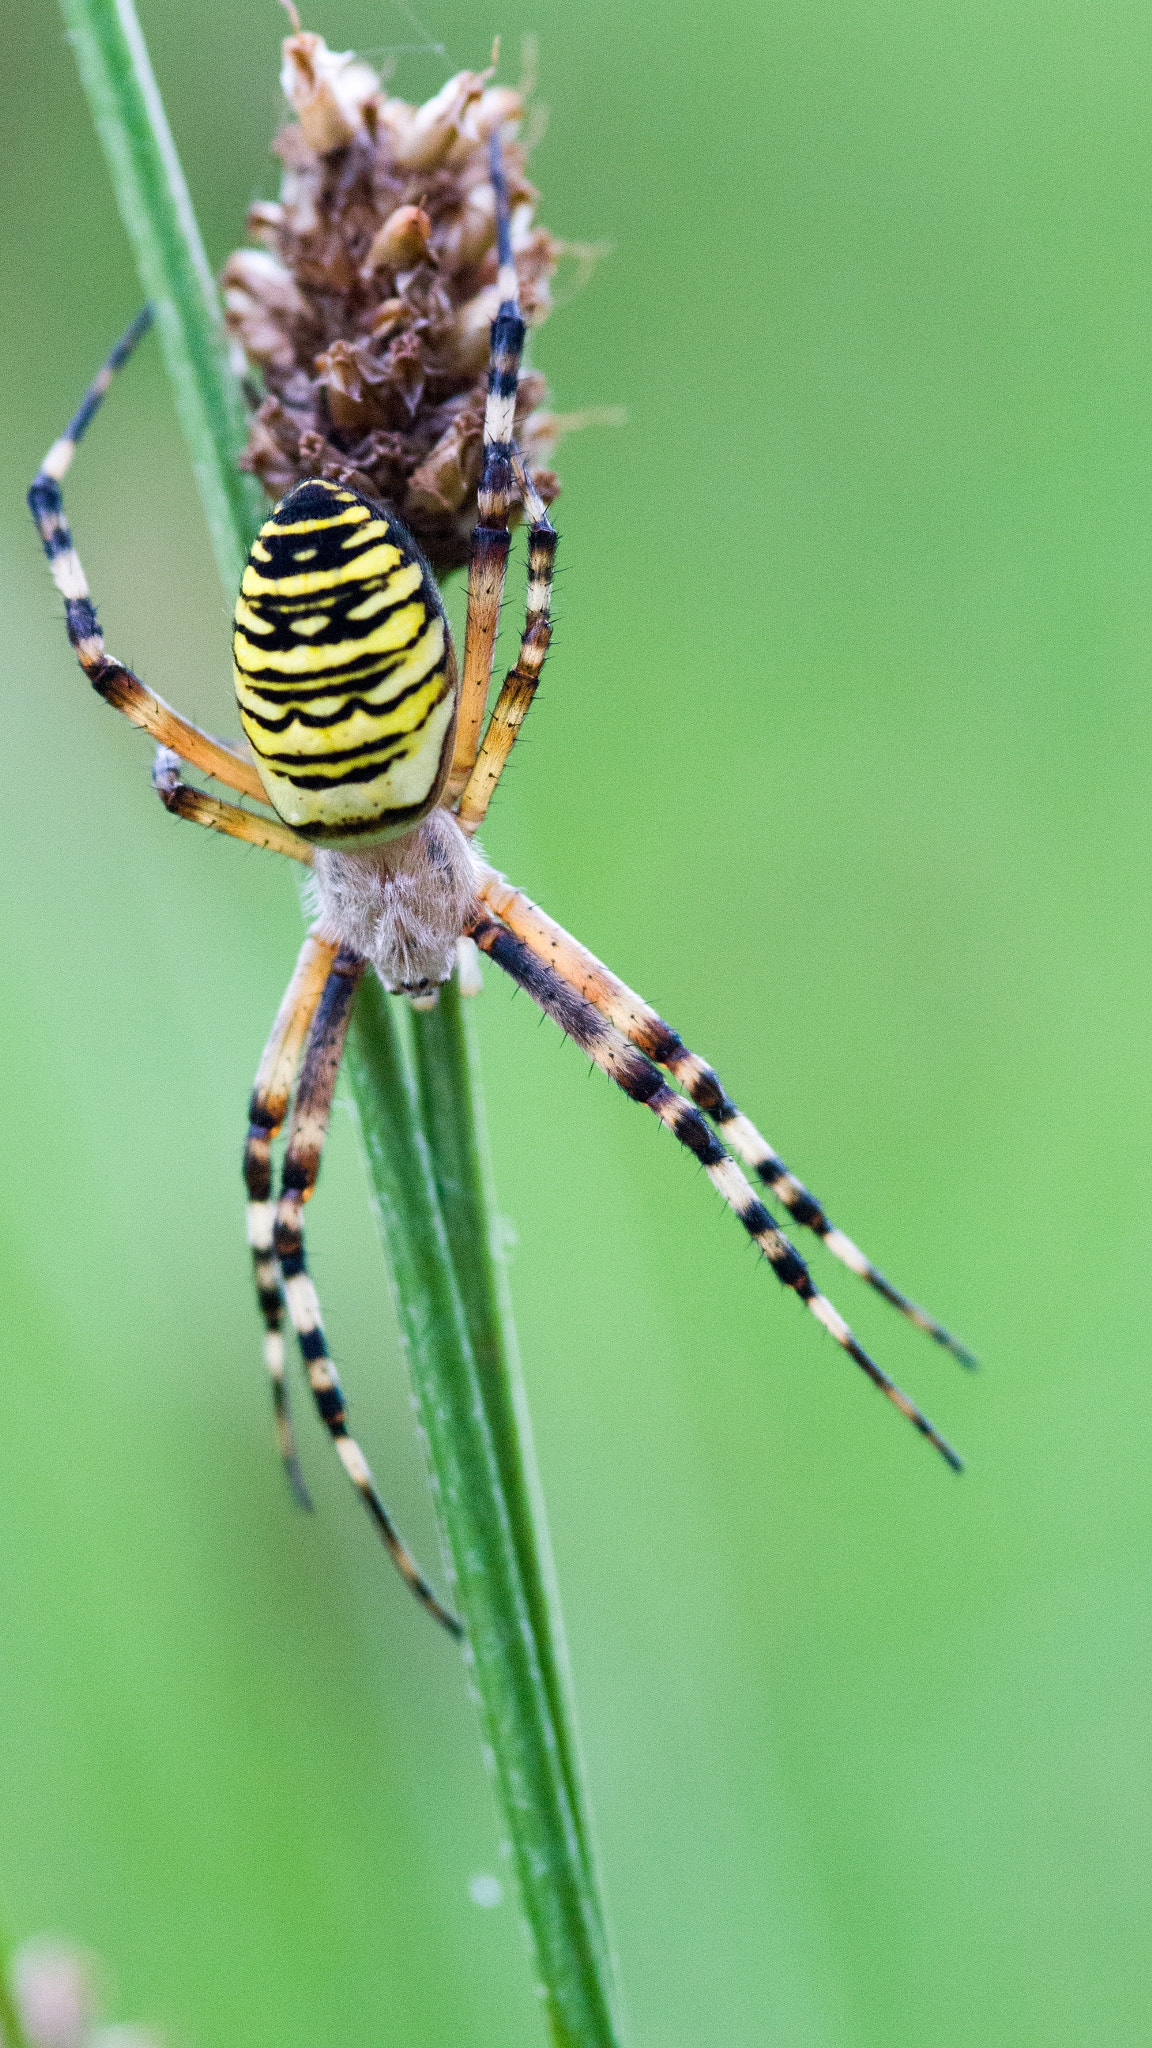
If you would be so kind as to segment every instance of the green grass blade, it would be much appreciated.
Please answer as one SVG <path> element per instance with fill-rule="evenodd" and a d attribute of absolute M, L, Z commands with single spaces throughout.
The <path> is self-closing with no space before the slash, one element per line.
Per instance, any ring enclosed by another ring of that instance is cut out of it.
<path fill-rule="evenodd" d="M 563 1680 L 562 1646 L 549 1624 L 547 1544 L 532 1531 L 533 1478 L 523 1468 L 527 1442 L 502 1276 L 493 1264 L 483 1154 L 473 1125 L 467 1045 L 451 1043 L 452 993 L 442 1019 L 446 1073 L 435 1077 L 436 1026 L 420 1040 L 425 1099 L 436 1130 L 437 1162 L 453 1222 L 450 1240 L 413 1082 L 389 1003 L 373 977 L 359 994 L 346 1062 L 391 1268 L 400 1326 L 417 1392 L 460 1610 L 469 1630 L 469 1655 L 552 2035 L 561 2048 L 616 2048 L 610 1969 L 582 1810 Z M 218 301 L 131 0 L 61 0 L 146 293 L 153 304 L 221 575 L 231 600 L 259 514 L 259 494 L 234 467 L 244 434 L 243 408 L 227 356 Z"/>
<path fill-rule="evenodd" d="M 480 1077 L 469 1006 L 453 975 L 433 1009 L 412 1015 L 412 1033 L 421 1112 L 507 1507 L 542 1676 L 548 1693 L 566 1785 L 590 1883 L 595 1884 L 577 1753 L 569 1671 L 542 1495 L 538 1478 L 502 1251 L 493 1240 L 494 1207 Z"/>
<path fill-rule="evenodd" d="M 609 1972 L 598 1900 L 590 1879 L 565 1761 L 572 1756 L 571 1739 L 561 1739 L 522 1577 L 520 1557 L 438 1195 L 432 1160 L 389 1000 L 371 976 L 358 993 L 347 1057 L 382 1234 L 389 1254 L 400 1323 L 419 1405 L 452 1562 L 455 1598 L 467 1626 L 470 1659 L 553 2039 L 567 2048 L 605 2048 L 618 2039 L 610 2009 Z M 486 1213 L 477 1211 L 478 1247 L 488 1242 Z"/>
<path fill-rule="evenodd" d="M 0 1940 L 0 2043 L 3 2048 L 30 2048 L 21 2020 L 11 1983 L 10 1955 L 6 1943 Z"/>
<path fill-rule="evenodd" d="M 229 364 L 219 300 L 132 0 L 61 0 L 61 5 L 146 296 L 152 304 L 216 559 L 230 602 L 238 586 L 251 538 L 261 516 L 261 494 L 253 480 L 239 473 L 235 462 L 247 436 L 242 398 Z"/>

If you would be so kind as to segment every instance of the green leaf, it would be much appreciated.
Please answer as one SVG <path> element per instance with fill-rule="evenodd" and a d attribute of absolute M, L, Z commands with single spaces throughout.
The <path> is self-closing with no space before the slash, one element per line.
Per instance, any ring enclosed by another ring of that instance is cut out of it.
<path fill-rule="evenodd" d="M 391 1271 L 400 1328 L 415 1386 L 456 1600 L 468 1632 L 467 1653 L 552 2037 L 563 2048 L 616 2048 L 612 1974 L 580 1785 L 563 1647 L 502 1265 L 494 1255 L 486 1157 L 477 1121 L 474 1062 L 455 987 L 445 990 L 438 1009 L 412 1021 L 419 1093 L 389 999 L 372 976 L 360 986 L 346 1062 Z M 235 469 L 244 434 L 243 407 L 229 364 L 217 296 L 131 0 L 61 0 L 146 293 L 154 308 L 222 579 L 231 600 L 260 512 L 258 492 Z"/>

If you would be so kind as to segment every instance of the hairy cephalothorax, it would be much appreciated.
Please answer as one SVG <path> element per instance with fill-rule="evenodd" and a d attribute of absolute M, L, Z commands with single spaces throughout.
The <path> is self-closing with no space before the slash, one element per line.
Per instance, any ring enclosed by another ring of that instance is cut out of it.
<path fill-rule="evenodd" d="M 376 971 L 388 992 L 424 997 L 450 977 L 467 914 L 476 900 L 481 874 L 472 848 L 452 813 L 437 807 L 407 836 L 357 851 L 318 848 L 305 890 L 317 937 L 359 953 Z"/>
<path fill-rule="evenodd" d="M 777 1276 L 954 1469 L 961 1461 L 928 1420 L 863 1350 L 736 1161 L 794 1220 L 936 1342 L 971 1364 L 965 1348 L 882 1276 L 739 1109 L 714 1072 L 642 998 L 480 856 L 474 839 L 533 698 L 549 643 L 555 535 L 521 430 L 527 433 L 521 293 L 537 292 L 551 253 L 513 220 L 501 133 L 520 103 L 467 73 L 419 110 L 381 99 L 369 74 L 299 32 L 285 43 L 286 82 L 303 125 L 283 151 L 292 171 L 282 205 L 264 221 L 292 275 L 249 264 L 243 289 L 233 268 L 231 319 L 254 359 L 266 361 L 271 399 L 262 409 L 249 461 L 282 496 L 253 543 L 237 602 L 233 648 L 237 700 L 251 755 L 211 740 L 108 655 L 63 511 L 60 482 L 110 380 L 150 322 L 144 313 L 110 355 L 28 493 L 80 664 L 100 695 L 160 741 L 153 780 L 169 811 L 312 867 L 315 916 L 256 1074 L 244 1160 L 251 1245 L 281 1452 L 293 1487 L 306 1500 L 289 1414 L 282 1323 L 287 1309 L 318 1411 L 400 1571 L 423 1604 L 454 1633 L 460 1632 L 404 1548 L 352 1435 L 305 1259 L 301 1212 L 314 1187 L 359 978 L 371 966 L 389 988 L 428 1003 L 474 940 L 630 1098 L 646 1107 L 689 1151 Z M 522 511 L 529 525 L 526 617 L 518 652 L 485 723 L 512 521 Z M 459 671 L 433 569 L 452 566 L 472 518 L 464 653 Z M 335 437 L 301 434 L 291 461 L 274 435 L 296 402 Z M 478 319 L 489 335 L 482 409 L 462 336 Z M 449 493 L 430 507 L 420 449 L 434 432 Z M 180 780 L 186 762 L 262 810 L 220 800 Z M 292 1106 L 278 1201 L 273 1199 L 272 1145 Z M 374 407 L 395 417 L 407 390 L 410 433 L 371 424 Z"/>

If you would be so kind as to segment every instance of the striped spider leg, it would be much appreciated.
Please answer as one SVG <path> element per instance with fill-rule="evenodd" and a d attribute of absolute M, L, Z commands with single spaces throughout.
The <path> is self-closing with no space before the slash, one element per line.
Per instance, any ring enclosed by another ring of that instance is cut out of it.
<path fill-rule="evenodd" d="M 454 1638 L 462 1638 L 462 1624 L 443 1607 L 411 1557 L 377 1491 L 370 1468 L 357 1441 L 348 1433 L 344 1397 L 326 1343 L 316 1290 L 306 1267 L 301 1212 L 315 1188 L 354 996 L 367 962 L 351 949 L 342 948 L 332 957 L 309 1033 L 296 1093 L 282 1175 L 282 1192 L 275 1214 L 272 1247 L 318 1413 L 329 1431 L 344 1468 L 371 1515 L 395 1565 L 417 1599 Z"/>
<path fill-rule="evenodd" d="M 478 830 L 537 688 L 551 638 L 551 598 L 557 535 L 512 437 L 519 372 L 526 328 L 520 312 L 517 276 L 513 257 L 506 185 L 497 130 L 490 140 L 490 172 L 496 199 L 499 309 L 492 328 L 488 391 L 485 411 L 483 468 L 478 496 L 481 522 L 474 533 L 470 566 L 461 717 L 448 793 L 457 796 L 456 817 L 469 838 Z M 508 519 L 515 483 L 530 521 L 526 621 L 515 666 L 506 677 L 481 742 L 477 744 L 492 671 L 495 635 L 509 547 Z"/>
<path fill-rule="evenodd" d="M 770 1263 L 780 1283 L 792 1289 L 853 1360 L 958 1472 L 963 1469 L 961 1458 L 914 1403 L 868 1355 L 834 1306 L 816 1287 L 804 1263 L 694 1103 L 670 1088 L 637 1040 L 637 1024 L 626 1033 L 603 1013 L 603 1006 L 583 993 L 571 964 L 584 950 L 540 911 L 531 919 L 523 912 L 537 909 L 488 869 L 480 889 L 483 901 L 465 928 L 479 948 L 493 959 L 632 1100 L 645 1104 L 701 1163 L 714 1187 Z M 495 902 L 533 936 L 530 943 L 485 906 Z M 906 1312 L 935 1335 L 939 1327 L 908 1302 Z M 903 1307 L 905 1300 L 883 1281 L 880 1291 Z M 548 928 L 559 933 L 564 945 L 552 947 Z M 942 1331 L 938 1340 L 962 1350 Z M 694 1058 L 682 1047 L 685 1062 Z"/>
<path fill-rule="evenodd" d="M 270 1379 L 277 1435 L 285 1472 L 299 1505 L 309 1510 L 312 1504 L 303 1478 L 291 1422 L 282 1327 L 285 1299 L 280 1265 L 274 1246 L 275 1208 L 272 1198 L 272 1146 L 286 1115 L 301 1051 L 336 956 L 336 946 L 308 933 L 275 1020 L 254 1082 L 249 1113 L 249 1129 L 244 1151 L 244 1176 L 248 1199 L 248 1239 L 252 1254 L 258 1303 L 265 1322 L 264 1355 Z"/>
<path fill-rule="evenodd" d="M 477 861 L 479 902 L 464 931 L 634 1100 L 645 1103 L 703 1165 L 710 1180 L 768 1260 L 781 1283 L 793 1289 L 851 1358 L 936 1448 L 954 1470 L 962 1470 L 961 1459 L 916 1406 L 864 1350 L 840 1314 L 814 1284 L 806 1266 L 701 1113 L 702 1108 L 794 1218 L 822 1238 L 834 1255 L 965 1365 L 975 1365 L 973 1355 L 920 1307 L 896 1290 L 845 1234 L 833 1226 L 823 1209 L 729 1097 L 711 1067 L 692 1053 L 664 1020 L 557 923 L 485 863 Z M 526 689 L 519 672 L 526 666 L 523 649 L 494 710 L 475 771 L 460 800 L 460 817 L 467 830 L 482 819 L 536 685 Z M 664 1082 L 657 1061 L 692 1098 L 687 1101 Z M 507 697 L 507 720 L 500 722 Z"/>
<path fill-rule="evenodd" d="M 484 866 L 480 893 L 485 903 L 535 954 L 650 1059 L 666 1069 L 699 1109 L 705 1111 L 729 1146 L 800 1224 L 821 1238 L 833 1255 L 970 1370 L 977 1366 L 973 1354 L 922 1308 L 898 1291 L 844 1232 L 834 1226 L 821 1205 L 731 1099 L 713 1068 L 689 1049 L 665 1020 L 578 941 L 495 870 Z"/>
<path fill-rule="evenodd" d="M 266 802 L 264 791 L 251 765 L 184 718 L 140 682 L 120 661 L 108 656 L 87 583 L 64 513 L 60 488 L 81 439 L 98 408 L 117 370 L 122 367 L 153 321 L 151 310 L 145 307 L 121 337 L 88 388 L 70 424 L 48 451 L 27 494 L 28 504 L 42 542 L 56 589 L 64 601 L 67 634 L 82 668 L 98 695 L 180 758 L 234 790 Z"/>
<path fill-rule="evenodd" d="M 455 811 L 463 830 L 471 837 L 479 828 L 517 736 L 533 700 L 551 637 L 551 592 L 557 537 L 541 500 L 514 446 L 511 458 L 531 525 L 529 535 L 527 617 L 516 662 L 505 678 L 487 726 L 480 749 Z"/>
<path fill-rule="evenodd" d="M 514 502 L 513 425 L 526 325 L 521 313 L 518 281 L 512 247 L 508 194 L 498 127 L 489 140 L 489 168 L 496 209 L 498 309 L 491 330 L 481 476 L 478 491 L 479 519 L 471 540 L 463 665 L 456 746 L 447 785 L 448 800 L 458 799 L 475 768 L 490 682 L 510 544 L 509 514 Z"/>

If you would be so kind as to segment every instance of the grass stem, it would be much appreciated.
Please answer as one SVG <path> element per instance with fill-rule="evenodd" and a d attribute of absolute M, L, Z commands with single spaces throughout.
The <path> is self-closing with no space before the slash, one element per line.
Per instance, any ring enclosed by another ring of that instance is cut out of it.
<path fill-rule="evenodd" d="M 437 1177 L 390 999 L 372 976 L 361 985 L 349 1040 L 348 1065 L 405 1341 L 450 1554 L 455 1599 L 468 1629 L 468 1658 L 536 1962 L 538 1985 L 555 2041 L 567 2048 L 606 2048 L 618 2039 L 611 2014 L 609 1968 L 597 1894 L 588 1864 L 577 1802 L 569 1789 L 575 1751 L 549 1687 L 549 1650 L 540 1646 L 488 1411 L 490 1400 L 499 1412 L 506 1395 L 485 1398 L 469 1333 L 469 1320 L 438 1195 Z M 464 1259 L 474 1314 L 481 1260 Z M 537 1578 L 533 1600 L 547 1632 L 547 1599 Z M 477 1220 L 487 1250 L 487 1212 Z M 511 1459 L 515 1437 L 503 1443 L 503 1460 Z M 457 1250 L 467 1251 L 457 1214 Z"/>
<path fill-rule="evenodd" d="M 30 2048 L 22 2022 L 12 1986 L 11 1955 L 6 1942 L 0 1942 L 0 2043 L 3 2048 Z"/>
<path fill-rule="evenodd" d="M 398 1319 L 418 1400 L 455 1595 L 468 1632 L 467 1657 L 531 1941 L 540 1992 L 558 2048 L 617 2048 L 612 1975 L 580 1786 L 562 1643 L 502 1265 L 494 1256 L 486 1160 L 475 1108 L 475 1064 L 455 989 L 446 989 L 439 1009 L 412 1021 L 419 1092 L 390 1001 L 374 977 L 366 978 L 357 1000 L 346 1060 L 382 1235 L 389 1255 Z M 259 493 L 235 468 L 244 433 L 243 405 L 229 362 L 217 295 L 131 0 L 60 0 L 145 290 L 154 309 L 221 576 L 231 601 L 260 513 Z"/>
<path fill-rule="evenodd" d="M 231 603 L 261 511 L 259 487 L 235 466 L 246 435 L 242 396 L 229 366 L 226 339 L 218 296 L 132 0 L 61 0 L 62 10 L 147 300 L 152 305 L 217 564 Z"/>
<path fill-rule="evenodd" d="M 432 1010 L 411 1014 L 412 1038 L 421 1112 L 501 1480 L 544 1682 L 548 1692 L 571 1809 L 591 1878 L 592 1861 L 580 1770 L 575 1747 L 571 1684 L 545 1512 L 536 1464 L 493 1193 L 477 1053 L 468 1000 L 462 998 L 454 975 Z"/>

